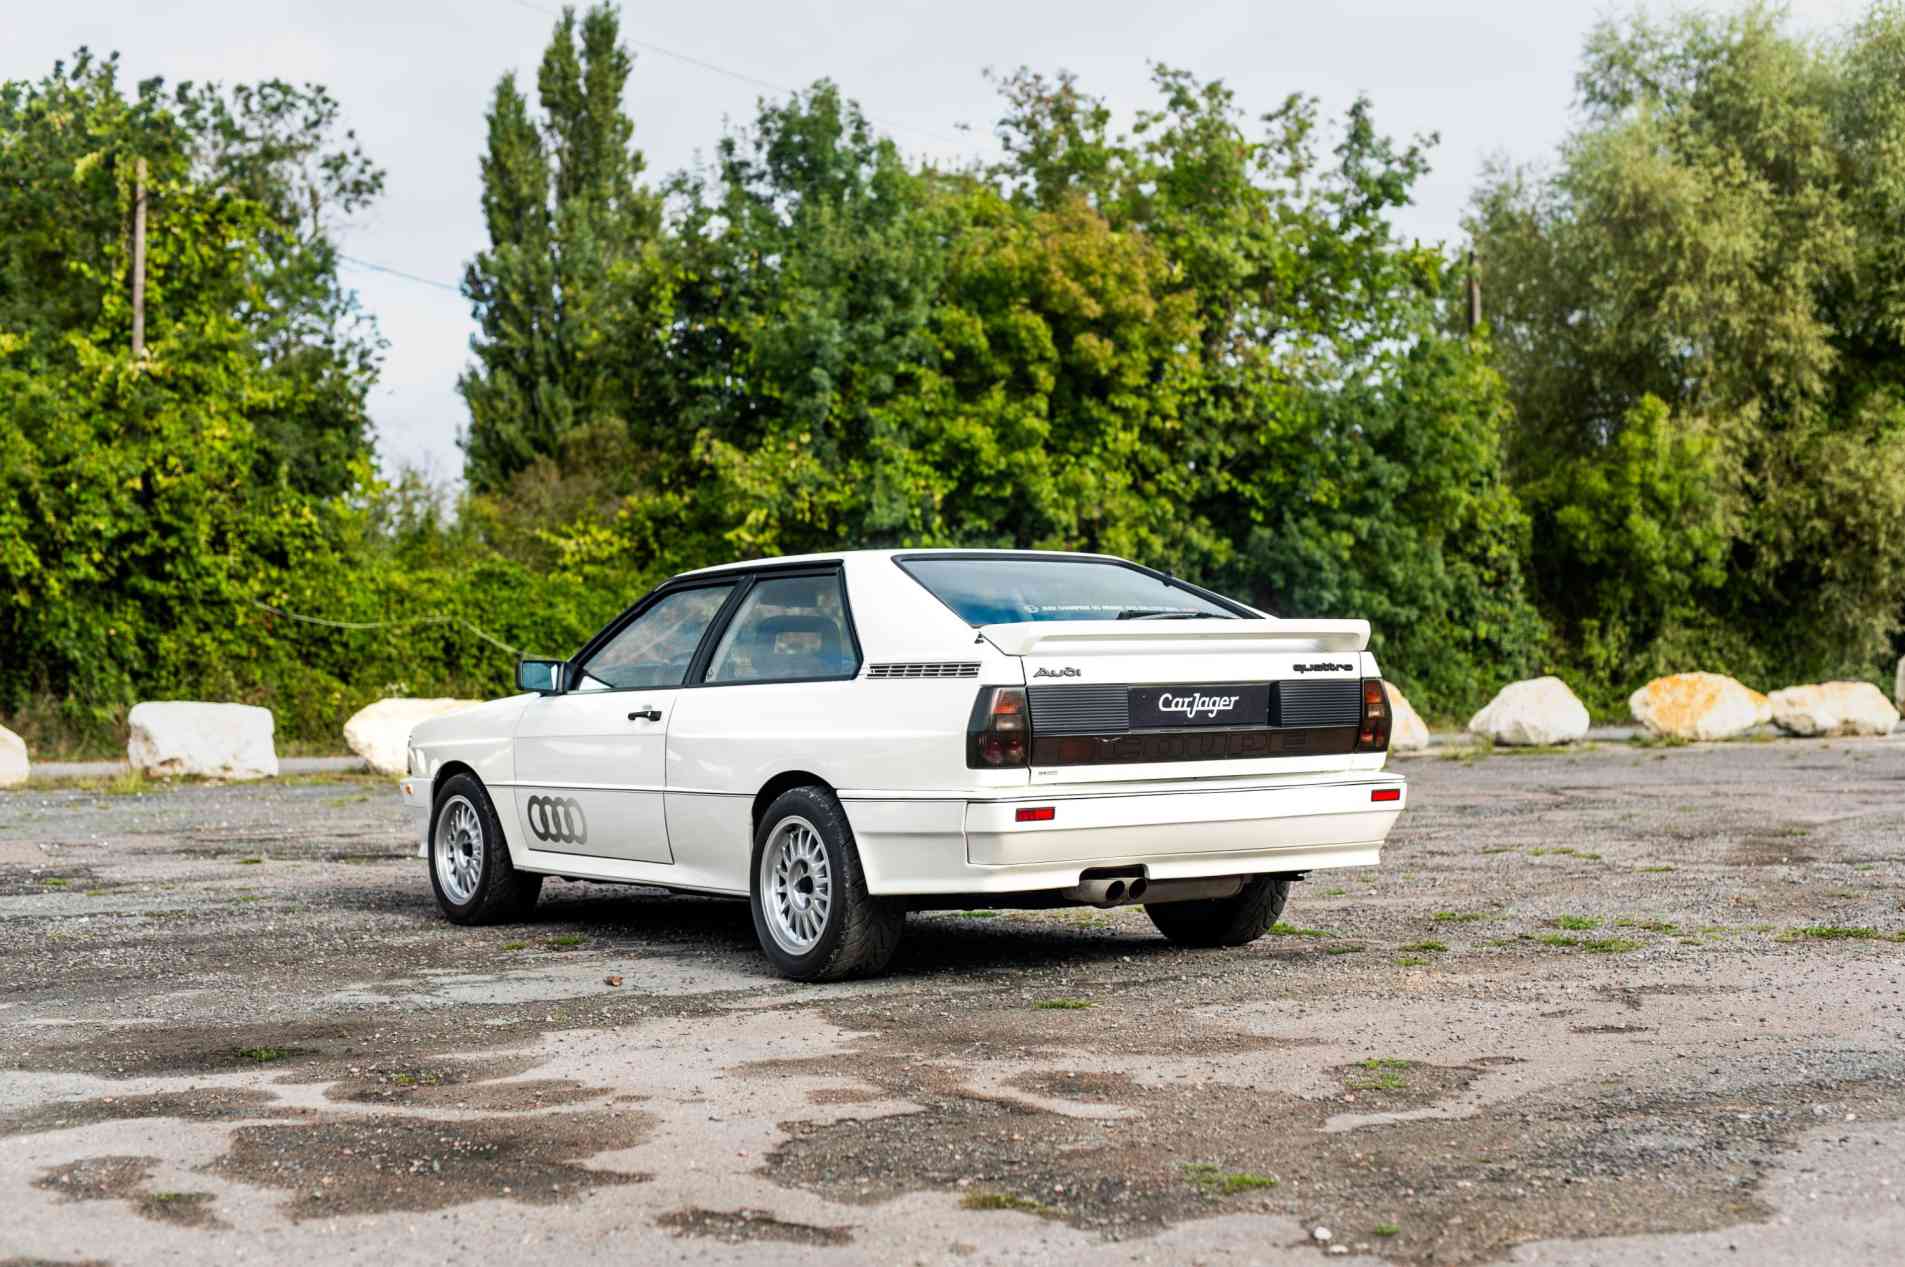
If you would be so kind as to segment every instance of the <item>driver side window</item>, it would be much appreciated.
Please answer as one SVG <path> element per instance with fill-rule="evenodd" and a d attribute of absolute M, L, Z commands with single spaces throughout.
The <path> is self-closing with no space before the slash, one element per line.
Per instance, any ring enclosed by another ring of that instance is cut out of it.
<path fill-rule="evenodd" d="M 717 585 L 679 591 L 665 596 L 615 634 L 580 666 L 572 690 L 580 692 L 681 686 L 701 638 L 732 592 L 733 585 Z"/>

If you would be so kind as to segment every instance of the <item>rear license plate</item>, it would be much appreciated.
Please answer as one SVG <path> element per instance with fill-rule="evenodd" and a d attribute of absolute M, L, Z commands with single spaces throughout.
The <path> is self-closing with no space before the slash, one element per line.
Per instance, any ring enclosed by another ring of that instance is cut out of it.
<path fill-rule="evenodd" d="M 1269 718 L 1269 684 L 1206 684 L 1191 686 L 1131 687 L 1128 694 L 1130 723 L 1133 729 L 1180 728 L 1194 726 L 1266 726 Z"/>

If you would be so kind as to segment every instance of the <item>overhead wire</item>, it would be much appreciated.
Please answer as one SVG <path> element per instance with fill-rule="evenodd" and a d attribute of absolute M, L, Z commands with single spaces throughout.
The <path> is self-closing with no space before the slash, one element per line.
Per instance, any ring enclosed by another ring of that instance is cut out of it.
<path fill-rule="evenodd" d="M 627 43 L 644 50 L 770 92 L 782 95 L 796 95 L 797 90 L 635 37 L 623 34 Z M 373 261 L 340 253 L 341 260 L 355 267 L 392 276 L 460 296 L 461 287 Z M 869 121 L 889 131 L 904 132 L 942 144 L 961 145 L 965 142 L 913 127 L 885 122 L 869 117 Z M 553 18 L 561 18 L 561 12 L 530 0 L 510 0 L 515 6 Z"/>

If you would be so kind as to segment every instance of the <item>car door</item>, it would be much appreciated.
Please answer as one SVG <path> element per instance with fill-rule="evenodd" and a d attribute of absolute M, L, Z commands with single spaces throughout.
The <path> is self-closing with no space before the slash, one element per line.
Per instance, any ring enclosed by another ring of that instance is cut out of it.
<path fill-rule="evenodd" d="M 666 590 L 638 607 L 629 618 L 594 641 L 568 668 L 563 692 L 532 700 L 517 725 L 515 807 L 522 841 L 533 850 L 671 864 L 664 809 L 665 747 L 668 721 L 707 632 L 736 589 L 733 580 Z"/>
<path fill-rule="evenodd" d="M 671 846 L 679 864 L 712 887 L 745 892 L 752 831 L 751 798 L 773 775 L 810 767 L 829 754 L 839 732 L 843 696 L 853 691 L 862 658 L 838 566 L 767 569 L 756 575 L 716 634 L 697 688 L 685 692 L 669 727 L 668 812 Z"/>

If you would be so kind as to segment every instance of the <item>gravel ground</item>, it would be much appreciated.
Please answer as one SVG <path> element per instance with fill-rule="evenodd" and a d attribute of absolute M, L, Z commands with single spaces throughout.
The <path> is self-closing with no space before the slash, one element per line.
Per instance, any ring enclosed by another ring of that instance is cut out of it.
<path fill-rule="evenodd" d="M 1411 803 L 1379 869 L 1318 874 L 1297 888 L 1278 934 L 1242 951 L 1180 952 L 1132 910 L 914 915 L 893 974 L 875 982 L 808 988 L 767 975 L 742 904 L 552 881 L 533 924 L 467 931 L 440 921 L 388 784 L 333 773 L 242 787 L 39 786 L 0 799 L 0 1263 L 429 1262 L 506 1247 L 512 1261 L 1306 1263 L 1336 1259 L 1415 1264 L 1897 1261 L 1905 1217 L 1905 738 L 1413 757 Z"/>

